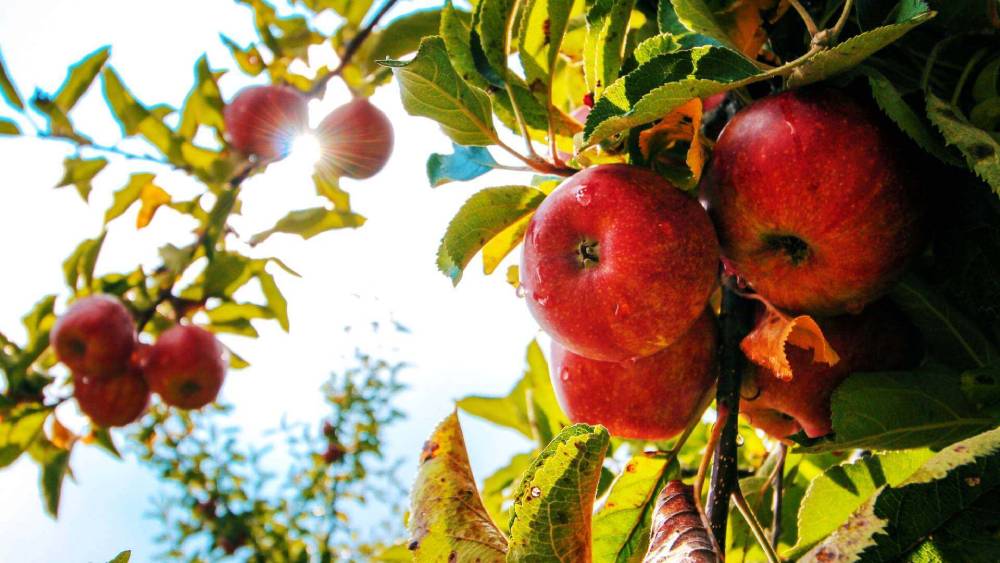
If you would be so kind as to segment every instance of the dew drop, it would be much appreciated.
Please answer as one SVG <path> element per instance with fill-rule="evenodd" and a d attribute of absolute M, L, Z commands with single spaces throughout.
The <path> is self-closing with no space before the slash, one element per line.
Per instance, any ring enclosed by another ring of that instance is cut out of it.
<path fill-rule="evenodd" d="M 537 498 L 541 496 L 541 489 L 536 486 L 531 488 L 530 493 L 533 498 Z"/>
<path fill-rule="evenodd" d="M 737 433 L 735 441 L 737 447 L 741 447 L 744 445 L 745 441 L 742 435 Z"/>
<path fill-rule="evenodd" d="M 560 379 L 565 382 L 569 380 L 570 378 L 570 371 L 566 368 L 565 368 L 561 370 L 560 375 Z"/>
<path fill-rule="evenodd" d="M 523 285 L 518 285 L 515 290 L 515 293 L 518 298 L 524 298 L 526 293 Z"/>
<path fill-rule="evenodd" d="M 535 301 L 539 306 L 544 307 L 548 304 L 550 297 L 547 295 L 539 295 L 535 294 Z"/>
<path fill-rule="evenodd" d="M 613 314 L 616 318 L 623 319 L 630 316 L 631 311 L 629 306 L 625 303 L 616 303 L 614 309 Z"/>
<path fill-rule="evenodd" d="M 576 199 L 581 206 L 586 206 L 590 204 L 592 197 L 588 190 L 586 186 L 582 186 L 584 187 L 579 188 L 575 194 Z"/>

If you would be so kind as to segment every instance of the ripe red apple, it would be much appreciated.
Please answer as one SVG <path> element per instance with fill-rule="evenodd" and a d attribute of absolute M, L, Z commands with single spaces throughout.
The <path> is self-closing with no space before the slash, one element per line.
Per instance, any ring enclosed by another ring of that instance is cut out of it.
<path fill-rule="evenodd" d="M 130 313 L 118 299 L 105 295 L 93 295 L 76 301 L 56 322 L 50 334 L 50 341 L 58 359 L 73 371 L 87 373 L 93 378 L 111 377 L 123 373 L 128 367 L 130 358 L 136 345 L 136 325 Z"/>
<path fill-rule="evenodd" d="M 239 92 L 224 109 L 224 120 L 230 144 L 240 152 L 268 160 L 282 158 L 288 155 L 295 136 L 308 128 L 308 111 L 306 98 L 297 90 L 291 87 L 279 85 L 250 86 Z"/>
<path fill-rule="evenodd" d="M 165 403 L 185 409 L 196 409 L 206 405 L 215 399 L 223 383 L 226 370 L 225 350 L 213 334 L 199 327 L 187 325 L 178 325 L 162 333 L 146 355 L 143 371 L 151 389 L 162 397 Z"/>
<path fill-rule="evenodd" d="M 620 361 L 649 355 L 667 347 L 683 334 L 702 312 L 715 285 L 718 263 L 718 245 L 709 217 L 697 201 L 684 194 L 650 169 L 615 164 L 593 167 L 575 174 L 552 192 L 537 209 L 526 230 L 520 271 L 521 283 L 531 313 L 552 338 L 576 354 L 603 361 Z"/>
<path fill-rule="evenodd" d="M 561 406 L 571 421 L 603 425 L 615 436 L 634 439 L 661 440 L 670 438 L 683 431 L 699 406 L 706 391 L 712 387 L 716 376 L 716 330 L 714 317 L 706 311 L 681 338 L 663 350 L 647 357 L 617 363 L 592 360 L 573 353 L 553 341 L 551 377 Z"/>
<path fill-rule="evenodd" d="M 791 345 L 786 346 L 786 352 L 795 377 L 790 381 L 779 380 L 770 370 L 756 366 L 751 367 L 742 392 L 741 410 L 754 426 L 777 438 L 784 438 L 803 430 L 810 437 L 818 437 L 832 432 L 830 404 L 833 392 L 847 377 L 856 372 L 890 371 L 914 367 L 919 361 L 923 347 L 919 335 L 901 313 L 888 303 L 880 302 L 868 306 L 861 314 L 820 319 L 818 323 L 828 341 L 841 358 L 833 367 L 823 363 L 813 363 L 813 352 Z"/>
<path fill-rule="evenodd" d="M 324 119 L 316 129 L 322 151 L 321 166 L 329 170 L 335 175 L 358 179 L 368 178 L 379 172 L 386 164 L 392 152 L 394 138 L 392 125 L 387 116 L 366 98 L 357 98 L 337 108 Z"/>
<path fill-rule="evenodd" d="M 884 293 L 924 244 L 923 186 L 908 156 L 908 141 L 873 108 L 851 99 L 845 92 L 817 87 L 785 92 L 758 101 L 731 119 L 718 139 L 703 185 L 724 254 L 734 269 L 762 295 L 778 307 L 820 316 L 855 312 Z"/>
<path fill-rule="evenodd" d="M 80 408 L 93 422 L 102 427 L 124 426 L 138 419 L 146 409 L 150 396 L 150 391 L 141 373 L 137 370 L 131 370 L 121 375 L 110 377 L 95 377 L 79 372 L 73 373 L 74 395 Z"/>

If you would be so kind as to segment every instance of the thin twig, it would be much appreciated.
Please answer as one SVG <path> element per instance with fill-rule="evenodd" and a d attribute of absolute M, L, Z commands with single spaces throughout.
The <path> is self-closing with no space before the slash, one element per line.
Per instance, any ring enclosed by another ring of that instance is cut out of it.
<path fill-rule="evenodd" d="M 793 7 L 803 21 L 810 36 L 810 38 L 814 37 L 818 32 L 818 29 L 814 20 L 805 7 L 797 0 L 788 0 L 789 4 Z"/>
<path fill-rule="evenodd" d="M 781 531 L 781 521 L 783 490 L 783 477 L 787 452 L 787 445 L 783 443 L 779 443 L 779 449 L 778 453 L 779 457 L 774 474 L 773 485 L 772 518 L 772 523 L 770 537 L 770 542 L 774 549 L 778 548 Z"/>
<path fill-rule="evenodd" d="M 739 396 L 744 358 L 739 346 L 750 327 L 752 309 L 750 303 L 724 284 L 720 317 L 721 339 L 719 354 L 720 376 L 718 386 L 716 407 L 718 414 L 717 424 L 721 425 L 718 443 L 714 451 L 710 487 L 707 505 L 707 515 L 719 546 L 725 545 L 726 531 L 730 495 L 738 486 L 737 464 Z"/>
<path fill-rule="evenodd" d="M 339 76 L 350 63 L 353 57 L 379 22 L 392 7 L 396 4 L 398 0 L 387 0 L 380 9 L 376 12 L 371 21 L 354 36 L 347 44 L 337 66 L 331 71 L 316 82 L 308 93 L 308 97 L 319 97 L 324 90 L 327 84 L 334 77 Z"/>
<path fill-rule="evenodd" d="M 777 556 L 761 526 L 753 512 L 749 506 L 738 485 L 732 492 L 731 495 L 735 505 L 743 517 L 765 555 L 769 563 L 780 563 L 780 559 Z"/>
<path fill-rule="evenodd" d="M 152 155 L 141 153 L 133 153 L 116 146 L 104 145 L 98 144 L 91 142 L 82 143 L 70 138 L 53 135 L 49 133 L 39 131 L 33 137 L 44 140 L 56 141 L 69 143 L 80 149 L 89 149 L 115 155 L 130 160 L 140 160 L 183 170 L 185 169 L 163 159 Z"/>
<path fill-rule="evenodd" d="M 831 43 L 836 41 L 844 27 L 847 21 L 853 4 L 853 0 L 845 0 L 845 2 L 839 18 L 831 30 Z"/>

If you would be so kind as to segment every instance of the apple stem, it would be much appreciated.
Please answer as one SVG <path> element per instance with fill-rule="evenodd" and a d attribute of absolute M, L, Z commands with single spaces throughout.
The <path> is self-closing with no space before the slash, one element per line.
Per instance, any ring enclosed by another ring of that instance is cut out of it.
<path fill-rule="evenodd" d="M 742 298 L 727 285 L 723 283 L 720 322 L 721 341 L 719 351 L 720 374 L 716 396 L 718 417 L 717 422 L 719 438 L 714 450 L 710 486 L 707 504 L 707 514 L 713 534 L 720 546 L 726 545 L 726 527 L 729 510 L 729 499 L 738 488 L 737 450 L 738 446 L 738 419 L 741 381 L 745 360 L 739 346 L 752 325 L 752 308 L 750 302 Z"/>

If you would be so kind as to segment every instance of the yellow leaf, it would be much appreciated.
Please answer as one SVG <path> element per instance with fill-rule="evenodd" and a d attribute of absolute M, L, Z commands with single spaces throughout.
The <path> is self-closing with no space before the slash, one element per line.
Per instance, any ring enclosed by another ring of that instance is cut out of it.
<path fill-rule="evenodd" d="M 793 379 L 794 375 L 786 354 L 786 345 L 791 345 L 808 350 L 813 350 L 813 362 L 826 364 L 832 366 L 839 362 L 839 356 L 826 339 L 816 321 L 807 315 L 792 317 L 786 315 L 758 296 L 749 296 L 762 302 L 765 306 L 764 314 L 758 321 L 756 327 L 741 341 L 741 348 L 745 355 L 754 363 L 769 369 L 780 379 L 787 381 Z"/>
<path fill-rule="evenodd" d="M 52 416 L 52 421 L 50 441 L 57 447 L 67 451 L 71 449 L 78 437 L 77 435 L 63 425 L 56 416 Z"/>
<path fill-rule="evenodd" d="M 672 148 L 678 142 L 686 142 L 690 143 L 686 156 L 686 164 L 692 174 L 692 184 L 697 184 L 703 170 L 706 158 L 706 151 L 703 138 L 700 133 L 703 110 L 702 99 L 694 98 L 675 109 L 661 119 L 659 123 L 639 134 L 639 147 L 644 157 L 648 160 L 653 160 L 661 158 L 661 153 Z"/>
<path fill-rule="evenodd" d="M 519 267 L 516 265 L 512 265 L 508 267 L 506 274 L 506 281 L 512 286 L 516 289 L 520 287 L 519 274 Z"/>
<path fill-rule="evenodd" d="M 147 183 L 142 189 L 140 193 L 141 208 L 137 216 L 136 225 L 136 229 L 141 229 L 147 226 L 151 221 L 158 208 L 163 205 L 171 202 L 171 197 L 166 191 L 152 183 Z"/>
<path fill-rule="evenodd" d="M 488 275 L 492 273 L 504 258 L 522 241 L 529 222 L 533 215 L 533 212 L 519 220 L 502 231 L 489 241 L 482 249 L 482 257 L 484 273 Z"/>

